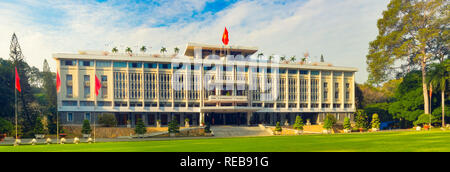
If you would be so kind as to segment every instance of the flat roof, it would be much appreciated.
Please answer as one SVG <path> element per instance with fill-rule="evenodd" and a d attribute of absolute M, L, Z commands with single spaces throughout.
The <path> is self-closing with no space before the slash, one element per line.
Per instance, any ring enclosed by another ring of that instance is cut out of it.
<path fill-rule="evenodd" d="M 189 56 L 194 56 L 194 51 L 196 47 L 201 47 L 203 51 L 204 50 L 227 50 L 240 52 L 249 54 L 253 54 L 257 52 L 259 48 L 255 47 L 251 47 L 234 45 L 230 45 L 226 46 L 222 45 L 218 45 L 206 44 L 189 42 L 186 47 L 184 55 Z"/>

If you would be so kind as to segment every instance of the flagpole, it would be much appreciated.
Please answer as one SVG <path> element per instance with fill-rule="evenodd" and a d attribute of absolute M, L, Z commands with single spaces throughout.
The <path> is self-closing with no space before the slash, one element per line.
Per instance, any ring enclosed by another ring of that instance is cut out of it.
<path fill-rule="evenodd" d="M 18 122 L 17 107 L 18 107 L 17 102 L 17 76 L 15 73 L 15 89 L 14 87 L 15 93 L 15 123 L 16 127 L 15 125 L 16 132 L 15 135 L 17 141 L 18 138 Z M 15 66 L 15 72 L 17 72 L 17 68 Z"/>
<path fill-rule="evenodd" d="M 59 95 L 58 88 L 56 88 L 57 90 L 57 111 L 56 115 L 57 125 L 57 134 L 56 132 L 57 140 L 57 145 L 59 142 L 59 105 L 58 101 Z"/>

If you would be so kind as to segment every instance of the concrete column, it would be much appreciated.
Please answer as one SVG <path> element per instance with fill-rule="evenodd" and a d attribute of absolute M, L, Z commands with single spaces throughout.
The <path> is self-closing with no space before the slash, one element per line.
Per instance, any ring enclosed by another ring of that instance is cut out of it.
<path fill-rule="evenodd" d="M 226 116 L 225 115 L 227 114 L 222 114 L 223 118 L 223 124 L 226 125 Z"/>
<path fill-rule="evenodd" d="M 200 127 L 205 126 L 201 123 L 204 122 L 204 116 L 205 114 L 204 113 L 200 113 L 199 116 L 199 121 L 198 119 L 199 126 L 202 126 Z"/>
<path fill-rule="evenodd" d="M 285 115 L 287 114 L 280 114 L 281 116 L 280 121 L 280 125 L 283 126 L 284 126 L 285 122 Z"/>
<path fill-rule="evenodd" d="M 270 125 L 274 125 L 274 114 L 273 113 L 269 113 L 270 123 Z"/>
<path fill-rule="evenodd" d="M 252 116 L 252 112 L 247 112 L 247 125 L 249 126 L 250 125 L 250 121 Z"/>
<path fill-rule="evenodd" d="M 263 121 L 265 121 L 264 114 L 260 113 L 259 116 L 259 123 L 263 124 Z"/>
<path fill-rule="evenodd" d="M 147 126 L 148 125 L 147 114 L 142 114 L 142 119 L 145 126 Z"/>
<path fill-rule="evenodd" d="M 136 122 L 136 120 L 135 116 L 136 118 L 135 114 L 131 113 L 130 112 L 131 118 L 131 125 L 134 126 L 135 126 Z"/>
<path fill-rule="evenodd" d="M 185 126 L 184 118 L 184 114 L 180 114 L 180 126 Z"/>

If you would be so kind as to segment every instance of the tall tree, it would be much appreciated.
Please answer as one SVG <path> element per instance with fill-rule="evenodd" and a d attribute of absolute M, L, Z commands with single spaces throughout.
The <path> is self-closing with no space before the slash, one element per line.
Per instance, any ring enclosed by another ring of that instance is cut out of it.
<path fill-rule="evenodd" d="M 379 84 L 385 81 L 389 80 L 389 75 L 396 71 L 395 64 L 401 63 L 401 67 L 412 68 L 419 65 L 422 72 L 422 89 L 424 100 L 424 109 L 425 113 L 430 113 L 427 93 L 428 89 L 425 81 L 427 64 L 433 56 L 432 51 L 432 44 L 441 43 L 434 41 L 439 35 L 440 29 L 436 23 L 442 18 L 448 17 L 448 13 L 440 13 L 441 9 L 449 7 L 445 0 L 429 0 L 425 1 L 421 0 L 391 0 L 386 11 L 383 12 L 383 17 L 378 22 L 379 35 L 377 36 L 376 40 L 370 43 L 369 53 L 367 57 L 369 76 L 368 81 L 373 84 Z"/>
<path fill-rule="evenodd" d="M 50 71 L 49 64 L 48 66 L 47 60 L 44 60 L 43 70 L 42 74 L 43 78 L 43 91 L 45 95 L 45 99 L 44 103 L 42 103 L 44 115 L 46 115 L 48 120 L 48 128 L 50 133 L 56 133 L 56 119 L 57 103 L 56 82 L 55 77 L 56 79 L 56 75 Z"/>
<path fill-rule="evenodd" d="M 33 73 L 33 68 L 28 65 L 25 61 L 16 35 L 13 33 L 10 49 L 10 56 L 12 61 L 18 72 L 20 80 L 20 85 L 22 89 L 21 94 L 17 94 L 18 98 L 18 115 L 20 116 L 19 121 L 20 125 L 21 125 L 24 136 L 31 136 L 33 133 L 33 129 L 35 125 L 36 118 L 39 113 L 36 108 L 35 103 L 36 105 L 35 99 L 32 88 L 29 82 L 31 77 L 29 75 Z M 9 88 L 14 90 L 14 87 Z"/>
<path fill-rule="evenodd" d="M 447 71 L 447 66 L 450 66 L 450 59 L 448 59 L 441 63 L 435 63 L 431 64 L 428 73 L 427 79 L 427 83 L 431 84 L 433 88 L 438 88 L 435 90 L 440 90 L 441 92 L 441 97 L 442 117 L 442 127 L 446 126 L 445 125 L 445 93 L 448 80 L 450 80 L 450 72 L 448 69 Z"/>

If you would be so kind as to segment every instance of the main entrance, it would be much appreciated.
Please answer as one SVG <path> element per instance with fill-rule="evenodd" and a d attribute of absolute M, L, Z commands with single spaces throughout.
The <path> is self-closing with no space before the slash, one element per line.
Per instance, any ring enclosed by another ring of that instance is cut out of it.
<path fill-rule="evenodd" d="M 247 113 L 207 113 L 204 119 L 212 125 L 237 125 L 237 126 L 241 125 L 246 126 L 247 124 Z"/>

